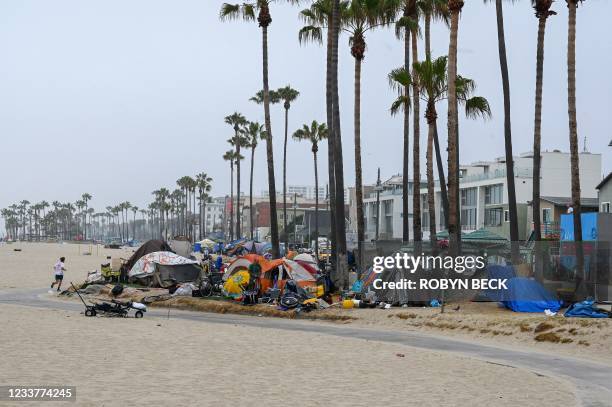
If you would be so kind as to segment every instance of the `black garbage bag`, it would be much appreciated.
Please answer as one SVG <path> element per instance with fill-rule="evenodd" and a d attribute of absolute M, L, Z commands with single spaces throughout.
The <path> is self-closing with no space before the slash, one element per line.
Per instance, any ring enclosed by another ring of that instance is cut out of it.
<path fill-rule="evenodd" d="M 124 288 L 123 285 L 119 284 L 117 284 L 112 288 L 111 293 L 112 295 L 116 297 L 122 293 Z"/>

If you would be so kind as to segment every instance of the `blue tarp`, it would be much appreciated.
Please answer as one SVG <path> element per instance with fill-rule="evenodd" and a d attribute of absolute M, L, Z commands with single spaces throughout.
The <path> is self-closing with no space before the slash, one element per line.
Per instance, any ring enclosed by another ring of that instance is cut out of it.
<path fill-rule="evenodd" d="M 572 304 L 567 310 L 564 315 L 566 317 L 575 317 L 598 318 L 608 318 L 608 314 L 599 310 L 594 307 L 594 301 L 590 300 L 586 300 L 581 302 Z"/>
<path fill-rule="evenodd" d="M 508 266 L 496 265 L 492 264 L 487 266 L 487 279 L 491 280 L 496 279 L 505 279 L 509 280 L 516 277 L 516 272 L 512 266 Z M 488 300 L 495 301 L 501 301 L 507 298 L 505 290 L 500 290 L 486 289 L 481 294 L 485 296 Z"/>
<path fill-rule="evenodd" d="M 506 307 L 516 312 L 525 312 L 540 313 L 548 309 L 553 312 L 557 312 L 562 307 L 562 302 L 552 293 L 547 290 L 539 283 L 533 279 L 518 277 L 508 280 L 507 285 L 508 289 L 503 291 L 501 303 Z"/>

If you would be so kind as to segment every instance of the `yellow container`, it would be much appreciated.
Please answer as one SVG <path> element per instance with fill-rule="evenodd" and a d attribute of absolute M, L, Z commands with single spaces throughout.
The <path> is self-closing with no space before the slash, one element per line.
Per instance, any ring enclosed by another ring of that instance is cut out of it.
<path fill-rule="evenodd" d="M 343 308 L 346 309 L 352 309 L 354 306 L 353 300 L 349 299 L 345 300 L 343 300 L 342 305 Z"/>

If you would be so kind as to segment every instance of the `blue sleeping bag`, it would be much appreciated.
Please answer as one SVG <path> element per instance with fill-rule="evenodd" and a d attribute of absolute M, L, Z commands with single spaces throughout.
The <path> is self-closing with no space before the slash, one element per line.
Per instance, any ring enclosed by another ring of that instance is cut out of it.
<path fill-rule="evenodd" d="M 581 302 L 572 304 L 566 311 L 564 315 L 566 317 L 574 317 L 597 318 L 607 318 L 609 317 L 608 313 L 602 311 L 594 307 L 594 300 L 586 300 Z"/>
<path fill-rule="evenodd" d="M 557 312 L 562 307 L 562 302 L 552 293 L 547 290 L 539 283 L 532 279 L 520 277 L 516 277 L 508 280 L 507 285 L 508 289 L 501 291 L 501 303 L 506 307 L 516 312 L 521 312 L 540 313 L 548 309 L 553 312 Z"/>

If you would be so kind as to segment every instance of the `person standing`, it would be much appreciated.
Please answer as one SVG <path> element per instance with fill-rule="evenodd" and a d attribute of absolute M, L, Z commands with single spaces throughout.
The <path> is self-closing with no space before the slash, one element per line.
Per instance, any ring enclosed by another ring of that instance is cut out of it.
<path fill-rule="evenodd" d="M 58 262 L 54 265 L 53 270 L 54 268 L 54 273 L 55 281 L 51 284 L 51 288 L 53 288 L 56 284 L 58 285 L 57 289 L 58 293 L 60 290 L 64 275 L 64 271 L 66 271 L 65 266 L 65 257 L 61 257 Z"/>

